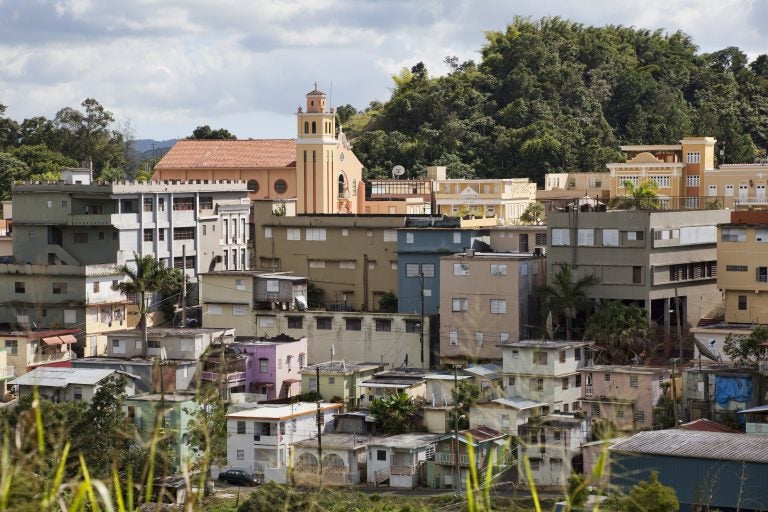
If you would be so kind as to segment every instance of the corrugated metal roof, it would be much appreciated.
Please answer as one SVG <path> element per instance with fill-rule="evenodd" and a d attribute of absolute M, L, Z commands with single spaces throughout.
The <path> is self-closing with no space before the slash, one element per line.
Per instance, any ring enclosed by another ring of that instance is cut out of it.
<path fill-rule="evenodd" d="M 641 432 L 617 443 L 610 448 L 611 451 L 693 458 L 768 463 L 768 437 L 761 435 L 738 434 L 715 432 L 706 432 L 675 429 L 667 430 Z"/>
<path fill-rule="evenodd" d="M 12 384 L 26 386 L 57 387 L 61 388 L 71 385 L 94 385 L 115 372 L 115 370 L 109 369 L 93 369 L 75 368 L 47 367 L 45 368 L 37 368 L 21 376 L 10 382 Z"/>
<path fill-rule="evenodd" d="M 533 408 L 538 407 L 543 407 L 548 405 L 548 403 L 537 402 L 523 397 L 517 396 L 512 397 L 495 399 L 492 402 L 507 406 L 519 410 L 524 410 Z"/>

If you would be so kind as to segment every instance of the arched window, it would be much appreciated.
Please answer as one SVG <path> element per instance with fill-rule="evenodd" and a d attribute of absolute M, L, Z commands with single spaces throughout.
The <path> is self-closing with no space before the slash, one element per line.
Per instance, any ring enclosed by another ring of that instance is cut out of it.
<path fill-rule="evenodd" d="M 313 121 L 311 126 L 312 126 L 311 132 L 314 134 L 316 133 L 316 123 L 317 122 Z"/>
<path fill-rule="evenodd" d="M 304 133 L 308 133 L 309 127 L 309 123 L 306 121 L 305 120 L 304 127 Z"/>
<path fill-rule="evenodd" d="M 341 196 L 345 194 L 346 185 L 346 181 L 344 176 L 343 174 L 339 174 L 338 181 L 338 194 Z"/>
<path fill-rule="evenodd" d="M 247 183 L 247 190 L 250 192 L 258 192 L 259 188 L 259 186 L 258 181 L 254 180 L 249 180 Z"/>
<path fill-rule="evenodd" d="M 275 183 L 274 185 L 274 189 L 277 193 L 281 194 L 285 193 L 287 189 L 287 182 L 281 179 L 278 179 Z"/>

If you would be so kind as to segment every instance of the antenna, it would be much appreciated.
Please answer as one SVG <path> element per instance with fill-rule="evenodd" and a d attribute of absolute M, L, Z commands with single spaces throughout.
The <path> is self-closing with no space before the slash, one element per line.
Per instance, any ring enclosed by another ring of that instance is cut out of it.
<path fill-rule="evenodd" d="M 330 84 L 329 101 L 329 107 L 332 108 L 333 108 L 332 96 L 333 94 L 333 84 L 331 80 Z"/>
<path fill-rule="evenodd" d="M 402 176 L 405 172 L 405 168 L 401 165 L 395 165 L 392 169 L 392 175 L 394 179 L 396 179 L 400 176 Z"/>

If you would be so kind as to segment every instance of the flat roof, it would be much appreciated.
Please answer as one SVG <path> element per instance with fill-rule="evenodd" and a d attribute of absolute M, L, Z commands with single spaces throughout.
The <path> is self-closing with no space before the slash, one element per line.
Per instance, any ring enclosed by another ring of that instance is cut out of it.
<path fill-rule="evenodd" d="M 573 340 L 569 341 L 551 340 L 521 340 L 516 342 L 505 343 L 499 346 L 505 347 L 522 348 L 544 348 L 559 349 L 573 347 L 588 346 L 593 343 L 590 341 L 581 341 Z"/>
<path fill-rule="evenodd" d="M 192 336 L 200 334 L 211 334 L 229 331 L 234 333 L 234 329 L 230 328 L 164 328 L 150 327 L 148 330 L 148 336 L 157 337 L 180 336 Z M 142 333 L 140 329 L 124 329 L 126 330 L 114 331 L 106 333 L 109 336 L 142 336 Z"/>
<path fill-rule="evenodd" d="M 596 371 L 620 373 L 642 373 L 649 374 L 661 372 L 670 372 L 669 368 L 663 367 L 644 366 L 642 365 L 633 366 L 611 365 L 595 365 L 591 366 L 587 366 L 580 369 L 583 371 Z"/>
<path fill-rule="evenodd" d="M 701 459 L 724 460 L 743 462 L 768 463 L 768 438 L 763 435 L 754 435 L 737 433 L 707 432 L 678 429 L 650 431 L 641 432 L 618 442 L 609 449 L 612 451 L 672 457 L 684 457 Z"/>
<path fill-rule="evenodd" d="M 354 434 L 322 434 L 322 445 L 324 449 L 329 448 L 343 449 L 354 448 L 361 448 L 366 449 L 369 442 L 375 442 L 375 438 L 370 438 L 366 435 Z M 314 438 L 302 440 L 293 444 L 294 447 L 309 447 L 316 448 L 318 445 L 318 440 L 316 436 Z"/>
<path fill-rule="evenodd" d="M 538 256 L 536 256 L 531 252 L 475 252 L 472 256 L 467 255 L 467 251 L 441 257 L 441 259 L 448 259 L 446 260 L 455 259 L 501 259 L 512 260 L 535 259 L 542 259 Z"/>
<path fill-rule="evenodd" d="M 642 152 L 665 151 L 682 151 L 682 144 L 674 144 L 672 145 L 623 145 L 619 146 L 621 151 L 630 152 Z"/>
<path fill-rule="evenodd" d="M 373 445 L 387 447 L 413 449 L 433 444 L 443 436 L 440 434 L 414 433 L 407 433 L 385 437 L 383 438 L 372 439 L 369 445 Z"/>
<path fill-rule="evenodd" d="M 382 367 L 381 363 L 369 362 L 358 362 L 336 361 L 329 361 L 306 366 L 298 373 L 305 374 L 314 373 L 319 366 L 319 368 L 321 373 L 350 373 L 360 371 L 370 370 Z"/>
<path fill-rule="evenodd" d="M 548 403 L 540 402 L 519 396 L 514 396 L 512 397 L 495 399 L 490 402 L 496 403 L 510 407 L 519 410 L 525 410 L 540 407 L 544 407 L 549 405 Z"/>
<path fill-rule="evenodd" d="M 146 401 L 157 402 L 163 400 L 170 402 L 178 402 L 191 401 L 195 400 L 195 395 L 191 394 L 184 395 L 171 393 L 166 393 L 162 395 L 159 393 L 148 393 L 144 394 L 136 395 L 125 398 L 128 401 Z"/>
<path fill-rule="evenodd" d="M 300 402 L 295 404 L 263 404 L 257 405 L 250 409 L 243 409 L 231 412 L 227 414 L 227 418 L 232 419 L 253 419 L 276 420 L 290 419 L 292 418 L 316 413 L 318 410 L 318 404 L 309 402 Z M 319 406 L 320 411 L 327 411 L 341 408 L 343 404 L 321 402 Z"/>

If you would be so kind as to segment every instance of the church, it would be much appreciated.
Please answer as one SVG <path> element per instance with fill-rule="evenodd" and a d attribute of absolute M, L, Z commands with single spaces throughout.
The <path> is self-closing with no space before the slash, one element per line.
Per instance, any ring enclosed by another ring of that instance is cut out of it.
<path fill-rule="evenodd" d="M 337 133 L 335 109 L 326 105 L 327 95 L 316 87 L 306 95 L 306 106 L 298 108 L 296 115 L 297 139 L 203 140 L 179 140 L 156 165 L 152 180 L 204 181 L 223 180 L 239 180 L 247 182 L 250 199 L 295 202 L 295 212 L 299 214 L 354 214 L 363 212 L 365 193 L 362 181 L 362 166 L 341 128 Z"/>

